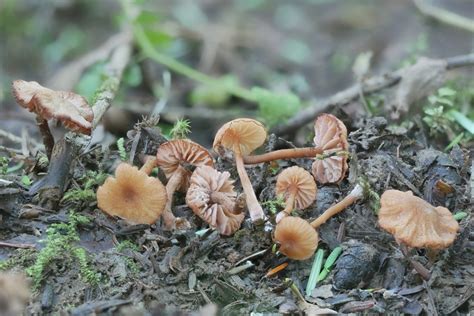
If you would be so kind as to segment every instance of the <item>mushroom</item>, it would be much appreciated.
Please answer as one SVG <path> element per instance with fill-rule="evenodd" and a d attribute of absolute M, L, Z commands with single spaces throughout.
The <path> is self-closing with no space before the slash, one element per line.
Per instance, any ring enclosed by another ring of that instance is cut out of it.
<path fill-rule="evenodd" d="M 207 222 L 212 228 L 217 228 L 222 235 L 231 235 L 239 229 L 244 217 L 244 213 L 235 213 L 236 205 L 236 194 L 234 190 L 233 182 L 230 178 L 229 172 L 220 172 L 209 166 L 202 166 L 196 168 L 190 179 L 190 185 L 186 197 L 186 203 L 193 211 L 197 215 L 203 220 Z"/>
<path fill-rule="evenodd" d="M 282 171 L 278 176 L 275 190 L 277 195 L 283 195 L 286 200 L 285 208 L 276 216 L 276 223 L 280 222 L 282 218 L 290 215 L 293 209 L 303 209 L 309 206 L 316 199 L 317 188 L 313 176 L 303 168 L 297 166 L 293 166 Z"/>
<path fill-rule="evenodd" d="M 130 222 L 137 224 L 153 224 L 159 217 L 162 213 L 165 207 L 167 199 L 166 190 L 164 186 L 157 178 L 149 177 L 146 172 L 126 163 L 122 163 L 116 168 L 115 177 L 108 177 L 103 185 L 97 190 L 97 195 L 98 207 L 107 214 L 120 217 Z"/>
<path fill-rule="evenodd" d="M 317 156 L 312 165 L 312 172 L 316 180 L 321 183 L 334 183 L 339 182 L 343 179 L 348 168 L 347 160 L 347 156 L 338 154 L 341 152 L 347 152 L 349 145 L 347 141 L 347 129 L 343 123 L 333 115 L 329 114 L 322 114 L 317 119 L 315 125 L 315 133 L 314 142 L 316 147 L 323 150 L 322 158 Z"/>
<path fill-rule="evenodd" d="M 211 156 L 205 148 L 194 142 L 186 139 L 178 139 L 169 141 L 161 144 L 157 151 L 156 160 L 157 165 L 163 170 L 168 181 L 166 187 L 168 198 L 167 203 L 163 215 L 163 219 L 165 228 L 170 230 L 175 228 L 182 229 L 189 227 L 189 223 L 184 219 L 176 218 L 172 212 L 172 205 L 174 192 L 179 189 L 185 191 L 189 186 L 189 179 L 192 174 L 191 168 L 207 165 L 213 167 L 213 161 Z"/>
<path fill-rule="evenodd" d="M 315 121 L 314 129 L 315 129 L 314 147 L 296 148 L 278 150 L 260 155 L 244 155 L 243 159 L 245 164 L 256 164 L 280 159 L 301 158 L 315 158 L 316 160 L 313 166 L 313 173 L 318 181 L 322 183 L 332 182 L 336 182 L 342 179 L 347 169 L 347 157 L 337 155 L 342 151 L 347 151 L 348 147 L 347 138 L 347 130 L 344 124 L 332 114 L 321 114 Z"/>
<path fill-rule="evenodd" d="M 435 207 L 419 197 L 414 196 L 411 191 L 404 192 L 396 190 L 386 190 L 381 197 L 381 206 L 378 214 L 379 218 L 378 222 L 381 227 L 393 235 L 398 243 L 402 243 L 413 248 L 427 248 L 435 250 L 446 248 L 454 242 L 459 225 L 451 213 L 447 208 L 439 206 Z"/>
<path fill-rule="evenodd" d="M 240 118 L 228 122 L 221 127 L 216 134 L 213 145 L 213 149 L 217 152 L 222 155 L 225 149 L 231 150 L 234 154 L 237 169 L 246 198 L 247 206 L 251 219 L 255 223 L 259 223 L 264 221 L 265 217 L 263 210 L 258 201 L 249 178 L 246 172 L 242 156 L 248 155 L 254 150 L 262 145 L 266 138 L 266 132 L 264 126 L 256 120 L 244 118 Z"/>
<path fill-rule="evenodd" d="M 299 260 L 304 260 L 309 258 L 312 256 L 318 245 L 319 240 L 317 231 L 305 220 L 298 217 L 287 216 L 283 218 L 275 228 L 274 239 L 279 245 L 279 251 L 289 258 Z"/>
<path fill-rule="evenodd" d="M 300 260 L 304 260 L 308 258 L 313 254 L 317 247 L 318 239 L 317 228 L 324 223 L 331 217 L 337 214 L 363 196 L 363 190 L 360 185 L 356 185 L 349 195 L 339 202 L 332 206 L 316 219 L 310 223 L 298 217 L 291 217 L 293 216 L 284 217 L 276 226 L 274 236 L 275 241 L 280 244 L 280 251 L 288 257 L 292 259 Z"/>
<path fill-rule="evenodd" d="M 94 115 L 86 100 L 81 96 L 71 92 L 55 91 L 44 87 L 34 81 L 29 82 L 22 80 L 15 80 L 12 84 L 12 90 L 18 104 L 32 112 L 36 113 L 37 117 L 37 122 L 41 132 L 48 157 L 51 157 L 52 150 L 54 145 L 54 139 L 51 133 L 47 120 L 56 119 L 62 122 L 65 127 L 74 132 L 90 135 L 92 128 L 92 123 Z"/>

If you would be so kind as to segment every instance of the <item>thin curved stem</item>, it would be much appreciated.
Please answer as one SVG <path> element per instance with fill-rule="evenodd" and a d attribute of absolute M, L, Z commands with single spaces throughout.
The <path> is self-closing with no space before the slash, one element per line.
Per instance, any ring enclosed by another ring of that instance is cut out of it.
<path fill-rule="evenodd" d="M 167 196 L 167 200 L 165 208 L 162 215 L 163 220 L 165 229 L 170 230 L 174 229 L 176 225 L 176 218 L 171 210 L 172 208 L 173 196 L 175 192 L 180 185 L 183 178 L 184 170 L 180 165 L 178 168 L 168 181 L 166 186 Z"/>
<path fill-rule="evenodd" d="M 311 221 L 311 226 L 316 229 L 323 224 L 329 219 L 351 205 L 357 200 L 363 196 L 363 190 L 360 185 L 356 185 L 356 186 L 351 192 L 351 193 L 342 200 L 329 208 L 322 214 L 312 222 Z"/>
<path fill-rule="evenodd" d="M 142 167 L 141 166 L 140 171 L 144 171 L 148 176 L 157 165 L 157 158 L 153 156 L 147 156 L 146 160 Z"/>
<path fill-rule="evenodd" d="M 265 215 L 262 208 L 257 199 L 253 188 L 249 178 L 246 171 L 241 153 L 236 152 L 235 155 L 236 166 L 246 198 L 247 206 L 252 222 L 256 223 L 260 223 L 264 221 Z"/>
<path fill-rule="evenodd" d="M 54 138 L 49 127 L 47 120 L 43 118 L 39 115 L 37 115 L 36 118 L 37 124 L 39 128 L 45 148 L 46 154 L 49 160 L 51 160 L 51 157 L 54 145 Z"/>
<path fill-rule="evenodd" d="M 307 147 L 303 148 L 299 148 L 283 149 L 259 155 L 246 156 L 242 157 L 245 164 L 255 164 L 272 161 L 280 159 L 301 158 L 305 158 L 310 157 L 314 158 L 317 155 L 323 153 L 323 149 L 318 147 Z"/>
<path fill-rule="evenodd" d="M 275 221 L 277 224 L 285 217 L 290 216 L 292 211 L 293 211 L 295 202 L 295 195 L 294 193 L 290 193 L 287 200 L 286 199 L 285 207 L 283 210 L 278 213 L 275 219 Z"/>

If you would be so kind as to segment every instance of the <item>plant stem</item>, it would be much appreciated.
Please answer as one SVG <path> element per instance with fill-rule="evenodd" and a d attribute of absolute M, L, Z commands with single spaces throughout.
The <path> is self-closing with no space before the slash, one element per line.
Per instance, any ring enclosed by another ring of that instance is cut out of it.
<path fill-rule="evenodd" d="M 329 219 L 333 216 L 337 214 L 352 204 L 357 200 L 363 196 L 363 189 L 358 183 L 355 188 L 351 191 L 349 195 L 339 202 L 327 209 L 327 210 L 311 223 L 312 227 L 316 229 L 323 224 Z"/>
<path fill-rule="evenodd" d="M 242 157 L 245 164 L 255 164 L 272 161 L 280 159 L 301 158 L 305 158 L 309 157 L 313 158 L 317 155 L 323 153 L 323 149 L 318 147 L 307 147 L 303 148 L 299 148 L 283 149 L 259 155 L 246 156 Z"/>
<path fill-rule="evenodd" d="M 243 190 L 246 196 L 247 207 L 251 218 L 253 223 L 262 223 L 265 219 L 265 215 L 262 208 L 259 203 L 257 199 L 253 188 L 250 180 L 245 169 L 245 168 L 242 156 L 240 152 L 235 152 L 235 158 L 237 170 L 240 178 Z"/>
<path fill-rule="evenodd" d="M 255 102 L 252 92 L 239 86 L 232 86 L 224 85 L 220 79 L 214 78 L 196 70 L 182 63 L 171 57 L 157 51 L 147 36 L 143 28 L 138 24 L 131 21 L 133 34 L 138 45 L 146 56 L 167 67 L 173 71 L 203 84 L 214 86 L 217 88 L 226 90 L 230 94 L 248 101 Z M 120 1 L 125 12 L 129 19 L 132 20 L 131 13 L 131 4 L 126 0 L 122 0 Z"/>

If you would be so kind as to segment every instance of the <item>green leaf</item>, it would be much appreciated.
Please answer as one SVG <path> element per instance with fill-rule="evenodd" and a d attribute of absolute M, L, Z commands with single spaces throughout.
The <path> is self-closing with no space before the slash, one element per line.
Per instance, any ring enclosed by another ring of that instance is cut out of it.
<path fill-rule="evenodd" d="M 164 32 L 150 29 L 145 29 L 144 32 L 149 41 L 153 44 L 152 45 L 156 46 L 160 48 L 164 48 L 168 46 L 172 41 L 173 37 L 168 34 Z"/>
<path fill-rule="evenodd" d="M 470 119 L 460 112 L 456 110 L 450 110 L 447 114 L 452 117 L 455 121 L 465 129 L 471 134 L 474 134 L 474 122 Z"/>
<path fill-rule="evenodd" d="M 102 84 L 105 65 L 105 62 L 99 62 L 90 67 L 82 76 L 78 83 L 76 84 L 75 89 L 77 93 L 83 96 L 91 103 L 98 86 L 99 88 Z"/>
<path fill-rule="evenodd" d="M 22 184 L 26 186 L 26 187 L 30 187 L 32 183 L 31 179 L 26 175 L 23 175 L 21 179 Z"/>
<path fill-rule="evenodd" d="M 123 78 L 125 84 L 131 87 L 136 87 L 140 85 L 142 81 L 142 75 L 140 67 L 135 63 L 131 63 L 126 69 Z"/>
<path fill-rule="evenodd" d="M 456 91 L 448 87 L 443 87 L 439 89 L 438 90 L 438 95 L 441 97 L 445 97 L 454 96 L 458 93 Z"/>
<path fill-rule="evenodd" d="M 291 93 L 278 94 L 258 87 L 253 87 L 251 90 L 253 97 L 259 105 L 259 114 L 265 122 L 265 123 L 271 127 L 288 119 L 294 115 L 302 107 L 299 97 Z"/>
<path fill-rule="evenodd" d="M 231 87 L 236 87 L 239 85 L 236 77 L 230 75 L 218 79 L 222 85 L 200 85 L 193 90 L 190 95 L 190 103 L 193 105 L 204 105 L 213 108 L 219 108 L 225 106 L 231 96 L 229 92 Z"/>
<path fill-rule="evenodd" d="M 150 11 L 141 11 L 141 13 L 136 17 L 135 22 L 136 23 L 140 24 L 141 26 L 145 26 L 155 24 L 159 22 L 160 18 L 160 16 L 154 12 Z"/>
<path fill-rule="evenodd" d="M 315 288 L 317 284 L 317 278 L 320 273 L 321 270 L 324 257 L 324 250 L 320 249 L 316 251 L 316 254 L 313 263 L 306 289 L 306 296 L 310 296 L 312 292 Z"/>

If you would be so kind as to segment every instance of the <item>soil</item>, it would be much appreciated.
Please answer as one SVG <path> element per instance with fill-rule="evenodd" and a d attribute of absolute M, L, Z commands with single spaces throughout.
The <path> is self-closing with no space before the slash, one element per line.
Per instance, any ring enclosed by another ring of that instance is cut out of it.
<path fill-rule="evenodd" d="M 278 314 L 313 314 L 317 311 L 301 303 L 291 289 L 291 283 L 304 294 L 313 259 L 302 261 L 290 260 L 272 250 L 274 221 L 271 207 L 264 203 L 264 210 L 271 218 L 265 225 L 254 226 L 248 217 L 233 236 L 225 237 L 212 230 L 187 207 L 183 193 L 175 194 L 173 213 L 189 220 L 192 228 L 182 231 L 164 231 L 159 220 L 155 225 L 129 225 L 125 221 L 107 216 L 97 208 L 96 202 L 61 202 L 55 210 L 44 206 L 21 179 L 26 173 L 34 183 L 46 175 L 47 167 L 41 164 L 41 155 L 22 151 L 22 145 L 0 137 L 0 146 L 16 148 L 15 152 L 1 152 L 11 158 L 10 167 L 22 162 L 22 168 L 0 177 L 0 241 L 13 244 L 26 244 L 31 250 L 0 246 L 0 262 L 9 259 L 17 263 L 10 271 L 20 271 L 33 264 L 36 254 L 45 246 L 46 230 L 52 223 L 67 223 L 71 209 L 90 219 L 88 224 L 78 226 L 80 240 L 76 243 L 87 250 L 91 268 L 101 276 L 99 286 L 92 286 L 82 279 L 80 266 L 67 251 L 47 266 L 40 287 L 34 291 L 25 313 L 31 315 L 214 315 L 216 305 L 221 315 Z M 361 178 L 379 195 L 388 189 L 409 190 L 434 205 L 468 213 L 460 222 L 460 230 L 454 244 L 434 256 L 423 249 L 411 249 L 405 255 L 392 236 L 377 225 L 377 204 L 372 197 L 366 197 L 327 222 L 319 229 L 320 247 L 327 254 L 340 245 L 344 251 L 328 276 L 306 300 L 312 305 L 342 313 L 399 313 L 437 315 L 467 315 L 474 310 L 472 299 L 474 279 L 472 176 L 473 147 L 464 148 L 457 146 L 446 152 L 447 140 L 431 138 L 418 113 L 403 119 L 406 124 L 396 130 L 387 112 L 373 118 L 363 112 L 360 100 L 341 107 L 327 110 L 341 118 L 349 130 L 350 166 L 348 176 L 338 184 L 318 185 L 317 199 L 310 207 L 296 213 L 304 219 L 313 219 L 350 192 Z M 267 35 L 265 43 L 235 51 L 227 47 L 208 70 L 210 74 L 232 73 L 249 85 L 277 86 L 282 83 L 268 78 L 278 75 L 300 74 L 313 84 L 299 92 L 302 97 L 333 94 L 352 83 L 350 67 L 331 64 L 331 55 L 340 54 L 342 59 L 369 50 L 375 51 L 373 72 L 397 66 L 393 61 L 408 57 L 406 46 L 416 41 L 417 30 L 427 35 L 429 48 L 424 54 L 434 57 L 444 57 L 464 53 L 470 49 L 464 32 L 438 25 L 424 24 L 409 2 L 397 1 L 376 4 L 372 1 L 347 5 L 337 1 L 324 1 L 316 7 L 306 0 L 297 8 L 308 24 L 284 27 L 275 22 L 276 10 L 283 10 L 281 3 L 243 13 L 236 13 L 234 5 L 213 1 L 199 1 L 197 6 L 218 24 L 227 18 L 237 24 L 240 18 L 259 27 L 258 36 Z M 144 154 L 153 155 L 165 138 L 161 129 L 143 124 L 134 125 L 135 119 L 152 107 L 153 97 L 143 84 L 139 87 L 125 89 L 117 101 L 126 112 L 126 127 L 121 130 L 104 130 L 98 141 L 83 147 L 73 161 L 66 185 L 67 190 L 84 185 L 83 177 L 89 171 L 113 173 L 121 158 L 115 144 L 116 137 L 124 137 L 127 153 L 134 152 L 134 165 L 140 165 Z M 193 129 L 191 138 L 209 148 L 216 129 L 241 107 L 245 113 L 256 116 L 253 105 L 231 101 L 234 105 L 217 110 L 225 115 L 214 120 L 186 104 L 191 82 L 177 76 L 173 85 L 173 96 L 162 114 L 161 122 L 170 122 L 184 111 L 189 111 Z M 312 159 L 292 159 L 274 164 L 265 163 L 246 169 L 260 202 L 276 200 L 274 189 L 279 170 L 295 165 L 311 170 Z M 33 141 L 41 143 L 33 118 L 17 108 L 9 95 L 5 100 L 1 94 L 1 128 L 17 136 L 25 129 Z M 45 80 L 54 67 L 62 67 L 58 62 L 40 66 L 41 56 L 30 56 L 36 66 L 26 70 L 24 59 L 30 55 L 13 57 L 7 78 L 2 78 L 3 86 L 12 76 Z M 292 61 L 269 51 L 268 47 L 277 47 L 284 37 L 300 35 L 314 53 L 310 60 Z M 288 137 L 269 135 L 263 151 L 307 145 L 311 128 L 301 128 L 300 132 Z M 64 24 L 78 4 L 71 4 L 56 10 L 48 28 Z M 89 19 L 96 27 L 104 23 L 107 29 L 112 29 L 111 22 L 102 20 L 85 5 L 75 23 Z M 233 179 L 239 179 L 234 163 L 216 156 L 216 169 L 230 172 Z M 200 51 L 189 39 L 186 62 L 199 63 Z M 423 279 L 413 266 L 413 260 L 430 271 L 430 280 Z M 177 4 L 166 0 L 162 11 L 178 16 Z M 285 262 L 289 266 L 273 277 L 264 276 L 269 270 Z M 8 42 L 10 53 L 28 44 L 16 42 L 10 34 Z M 100 32 L 88 41 L 92 47 L 111 34 Z M 128 102 L 143 103 L 144 110 L 136 111 L 125 108 Z M 449 8 L 458 11 L 468 6 L 468 2 L 461 1 Z M 116 246 L 126 240 L 137 247 L 120 249 Z M 449 191 L 439 189 L 439 181 L 447 184 Z M 96 9 L 107 13 L 107 6 L 101 3 Z M 9 55 L 0 55 L 4 66 Z M 236 191 L 241 192 L 240 182 L 236 181 Z M 25 3 L 19 10 L 29 9 Z M 460 70 L 460 78 L 467 74 Z"/>

